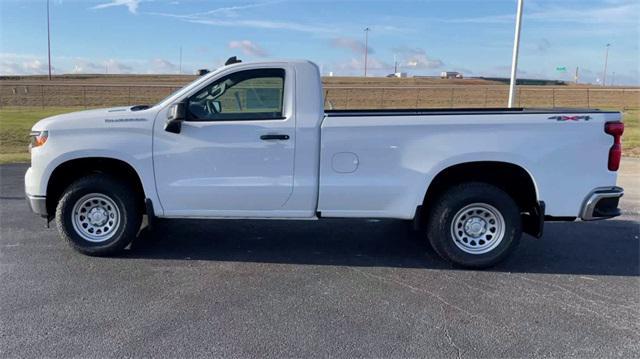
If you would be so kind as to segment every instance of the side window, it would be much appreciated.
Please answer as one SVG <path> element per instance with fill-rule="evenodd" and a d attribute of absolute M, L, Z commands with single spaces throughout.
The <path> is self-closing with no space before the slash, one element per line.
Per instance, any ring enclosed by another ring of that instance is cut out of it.
<path fill-rule="evenodd" d="M 195 121 L 259 120 L 278 119 L 283 118 L 283 97 L 285 73 L 284 69 L 258 69 L 235 72 L 217 80 L 188 99 L 189 119 Z"/>

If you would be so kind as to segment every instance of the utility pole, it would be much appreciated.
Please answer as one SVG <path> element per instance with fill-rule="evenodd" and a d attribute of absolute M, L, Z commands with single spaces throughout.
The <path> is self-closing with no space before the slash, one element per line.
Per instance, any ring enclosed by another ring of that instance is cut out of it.
<path fill-rule="evenodd" d="M 368 27 L 364 29 L 365 35 L 365 46 L 364 53 L 365 51 L 364 58 L 364 77 L 367 77 L 367 70 L 368 50 L 368 34 L 370 30 Z"/>
<path fill-rule="evenodd" d="M 398 68 L 397 57 L 394 53 L 394 74 L 398 73 Z"/>
<path fill-rule="evenodd" d="M 50 1 L 48 0 L 47 1 L 47 30 L 48 50 L 48 79 L 50 80 L 52 79 L 51 66 L 51 61 L 50 40 L 50 22 L 49 5 Z"/>
<path fill-rule="evenodd" d="M 578 84 L 579 80 L 579 67 L 576 67 L 574 78 L 575 84 Z"/>
<path fill-rule="evenodd" d="M 606 79 L 607 73 L 608 59 L 610 44 L 611 43 L 607 43 L 606 45 L 605 58 L 604 68 L 603 75 L 603 82 L 602 87 L 606 86 Z"/>
<path fill-rule="evenodd" d="M 520 38 L 523 8 L 524 4 L 524 0 L 518 0 L 514 43 L 512 59 L 511 77 L 510 84 L 508 106 L 510 108 L 514 107 L 515 102 L 516 90 L 516 83 L 518 59 L 519 52 Z"/>
<path fill-rule="evenodd" d="M 612 73 L 612 77 L 611 84 L 610 84 L 613 88 L 615 81 L 615 77 L 616 73 L 614 72 Z"/>
<path fill-rule="evenodd" d="M 182 46 L 180 46 L 179 57 L 179 74 L 182 74 Z"/>

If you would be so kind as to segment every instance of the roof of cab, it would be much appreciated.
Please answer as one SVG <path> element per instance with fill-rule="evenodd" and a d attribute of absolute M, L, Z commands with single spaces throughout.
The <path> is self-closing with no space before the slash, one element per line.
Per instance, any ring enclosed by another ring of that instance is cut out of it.
<path fill-rule="evenodd" d="M 300 59 L 273 59 L 268 61 L 252 61 L 244 62 L 244 61 L 224 66 L 225 67 L 237 67 L 250 65 L 257 66 L 266 66 L 285 63 L 290 64 L 310 64 L 316 67 L 318 66 L 310 60 Z"/>

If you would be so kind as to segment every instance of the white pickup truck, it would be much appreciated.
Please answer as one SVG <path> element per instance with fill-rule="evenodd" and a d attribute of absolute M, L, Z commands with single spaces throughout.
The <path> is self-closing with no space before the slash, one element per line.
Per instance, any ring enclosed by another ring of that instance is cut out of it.
<path fill-rule="evenodd" d="M 480 109 L 381 110 L 324 110 L 322 86 L 318 66 L 308 61 L 278 61 L 230 64 L 200 78 L 155 105 L 83 111 L 43 119 L 32 128 L 31 165 L 25 176 L 26 195 L 32 210 L 50 221 L 55 218 L 60 235 L 78 251 L 91 255 L 109 255 L 124 249 L 136 236 L 146 213 L 151 224 L 155 218 L 314 219 L 333 217 L 370 218 L 393 218 L 413 221 L 440 256 L 460 266 L 479 268 L 490 266 L 505 258 L 517 245 L 523 232 L 540 237 L 545 220 L 605 219 L 619 215 L 618 202 L 624 191 L 616 185 L 624 126 L 619 113 L 594 110 Z"/>

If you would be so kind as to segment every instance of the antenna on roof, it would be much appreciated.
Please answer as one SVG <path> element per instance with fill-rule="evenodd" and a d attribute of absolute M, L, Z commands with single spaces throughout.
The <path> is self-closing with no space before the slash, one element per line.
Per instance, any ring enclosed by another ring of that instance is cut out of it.
<path fill-rule="evenodd" d="M 237 58 L 236 56 L 232 56 L 225 62 L 225 66 L 237 63 L 241 63 L 242 61 L 238 59 Z"/>

